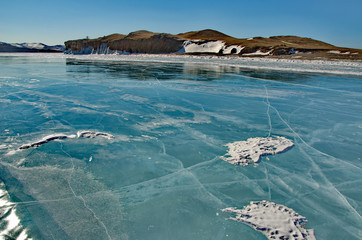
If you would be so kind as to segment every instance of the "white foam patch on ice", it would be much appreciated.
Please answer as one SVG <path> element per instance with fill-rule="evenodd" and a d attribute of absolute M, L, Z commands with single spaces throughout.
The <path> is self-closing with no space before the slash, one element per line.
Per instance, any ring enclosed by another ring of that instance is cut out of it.
<path fill-rule="evenodd" d="M 292 141 L 284 137 L 277 136 L 273 137 L 261 138 L 263 137 L 250 138 L 245 141 L 238 141 L 224 145 L 229 148 L 227 154 L 221 157 L 223 160 L 232 164 L 245 166 L 251 163 L 255 163 L 259 162 L 261 156 L 266 155 L 270 155 L 280 153 L 285 151 L 290 148 L 294 145 Z"/>
<path fill-rule="evenodd" d="M 240 222 L 241 222 L 250 226 L 256 230 L 264 234 L 269 239 L 282 239 L 305 240 L 315 240 L 314 229 L 306 229 L 305 226 L 307 219 L 288 207 L 264 200 L 263 201 L 253 202 L 241 209 L 231 208 L 226 208 L 221 211 L 231 213 L 235 216 L 229 219 Z"/>
<path fill-rule="evenodd" d="M 1 226 L 0 231 L 0 239 L 12 239 L 21 240 L 30 239 L 27 234 L 27 230 L 22 227 L 19 217 L 16 215 L 16 211 L 15 204 L 10 201 L 10 198 L 6 190 L 5 191 L 4 183 L 0 182 L 0 222 Z M 16 236 L 11 236 L 15 233 L 20 233 L 20 234 Z"/>

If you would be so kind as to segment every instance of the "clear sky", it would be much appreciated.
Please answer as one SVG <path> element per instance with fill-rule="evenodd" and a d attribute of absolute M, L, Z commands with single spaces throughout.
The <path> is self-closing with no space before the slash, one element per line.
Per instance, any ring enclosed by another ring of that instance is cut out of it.
<path fill-rule="evenodd" d="M 114 33 L 128 34 L 130 32 L 138 30 L 147 30 L 155 32 L 178 33 L 206 29 L 214 29 L 234 37 L 245 38 L 260 36 L 264 37 L 280 35 L 294 35 L 313 38 L 343 47 L 362 48 L 362 0 L 229 0 L 210 0 L 206 1 L 196 0 L 183 0 L 179 1 L 165 0 L 134 0 L 130 1 L 118 0 L 64 0 L 60 1 L 46 0 L 1 0 L 0 7 L 0 41 L 12 43 L 31 42 L 42 42 L 49 45 L 60 44 L 67 40 L 89 37 L 94 38 Z"/>

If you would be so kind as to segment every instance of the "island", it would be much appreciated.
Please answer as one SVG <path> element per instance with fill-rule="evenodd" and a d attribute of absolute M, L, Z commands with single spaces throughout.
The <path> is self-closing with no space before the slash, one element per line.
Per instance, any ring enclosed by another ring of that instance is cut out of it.
<path fill-rule="evenodd" d="M 144 30 L 132 32 L 127 35 L 121 34 L 113 34 L 93 39 L 89 38 L 65 41 L 66 53 L 75 54 L 169 54 L 216 55 L 224 55 L 244 57 L 292 58 L 309 59 L 335 59 L 362 60 L 362 49 L 356 49 L 339 47 L 320 41 L 309 38 L 294 36 L 288 36 L 256 37 L 244 39 L 235 38 L 211 29 L 199 31 L 193 31 L 174 35 L 166 33 L 156 33 Z"/>

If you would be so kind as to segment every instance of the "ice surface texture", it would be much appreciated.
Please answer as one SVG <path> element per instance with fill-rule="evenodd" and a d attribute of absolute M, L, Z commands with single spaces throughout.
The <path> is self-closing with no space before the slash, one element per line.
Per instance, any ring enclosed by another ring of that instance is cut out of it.
<path fill-rule="evenodd" d="M 225 221 L 225 216 L 230 217 L 229 213 L 221 213 L 219 209 L 249 205 L 250 201 L 266 200 L 287 206 L 308 219 L 307 227 L 313 229 L 318 240 L 362 240 L 362 189 L 359 185 L 362 181 L 361 149 L 362 141 L 362 115 L 360 108 L 362 101 L 362 81 L 358 78 L 344 75 L 300 74 L 258 70 L 255 68 L 312 69 L 319 73 L 335 71 L 342 73 L 362 72 L 361 64 L 329 63 L 293 62 L 246 59 L 233 59 L 206 57 L 140 56 L 73 56 L 70 60 L 61 55 L 0 55 L 0 174 L 10 198 L 15 205 L 22 225 L 33 239 L 81 240 L 102 239 L 183 240 L 187 239 L 208 240 L 263 240 L 265 236 L 248 225 L 233 221 Z M 241 167 L 226 163 L 220 159 L 226 152 L 225 144 L 257 137 L 282 136 L 294 142 L 293 148 L 281 154 L 269 155 L 270 161 L 261 160 L 257 167 Z M 54 140 L 37 147 L 19 150 L 21 145 L 41 142 L 43 137 L 56 133 L 74 137 Z M 111 133 L 115 139 L 102 138 L 96 132 Z M 77 138 L 78 130 L 89 130 L 95 133 L 79 132 L 85 137 Z M 7 154 L 14 149 L 15 154 Z"/>
<path fill-rule="evenodd" d="M 245 141 L 239 141 L 231 143 L 225 144 L 229 149 L 227 154 L 222 157 L 223 160 L 232 164 L 245 166 L 251 163 L 256 163 L 260 161 L 261 156 L 281 153 L 292 147 L 294 145 L 292 141 L 284 137 L 277 136 L 273 137 L 261 138 L 263 137 L 250 138 Z"/>
<path fill-rule="evenodd" d="M 0 239 L 14 239 L 21 240 L 32 239 L 28 237 L 27 230 L 21 225 L 19 217 L 16 214 L 16 205 L 10 201 L 10 199 L 6 190 L 3 182 L 0 182 L 0 219 L 1 223 L 0 228 Z"/>
<path fill-rule="evenodd" d="M 282 205 L 264 200 L 257 202 L 252 202 L 247 206 L 242 209 L 228 208 L 223 209 L 223 212 L 228 212 L 233 214 L 235 216 L 230 218 L 232 220 L 244 223 L 261 232 L 269 239 L 310 240 L 316 240 L 313 229 L 306 229 L 305 226 L 307 219 L 294 211 L 294 210 Z"/>

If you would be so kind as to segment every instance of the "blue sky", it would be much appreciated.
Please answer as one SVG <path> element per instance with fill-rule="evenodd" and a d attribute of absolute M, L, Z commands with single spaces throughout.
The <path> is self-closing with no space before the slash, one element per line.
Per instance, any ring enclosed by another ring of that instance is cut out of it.
<path fill-rule="evenodd" d="M 258 36 L 293 35 L 312 38 L 330 43 L 339 46 L 357 48 L 362 48 L 362 0 L 347 0 L 343 1 L 327 0 L 221 0 L 200 1 L 190 0 L 175 1 L 155 0 L 135 0 L 131 1 L 115 0 L 64 0 L 60 1 L 44 0 L 1 0 L 0 15 L 0 41 L 9 42 L 42 42 L 48 44 L 62 44 L 66 40 L 83 38 L 87 36 L 93 38 L 114 33 L 127 33 L 138 30 L 146 30 L 157 32 L 177 33 L 211 28 L 239 38 L 246 38 Z"/>

